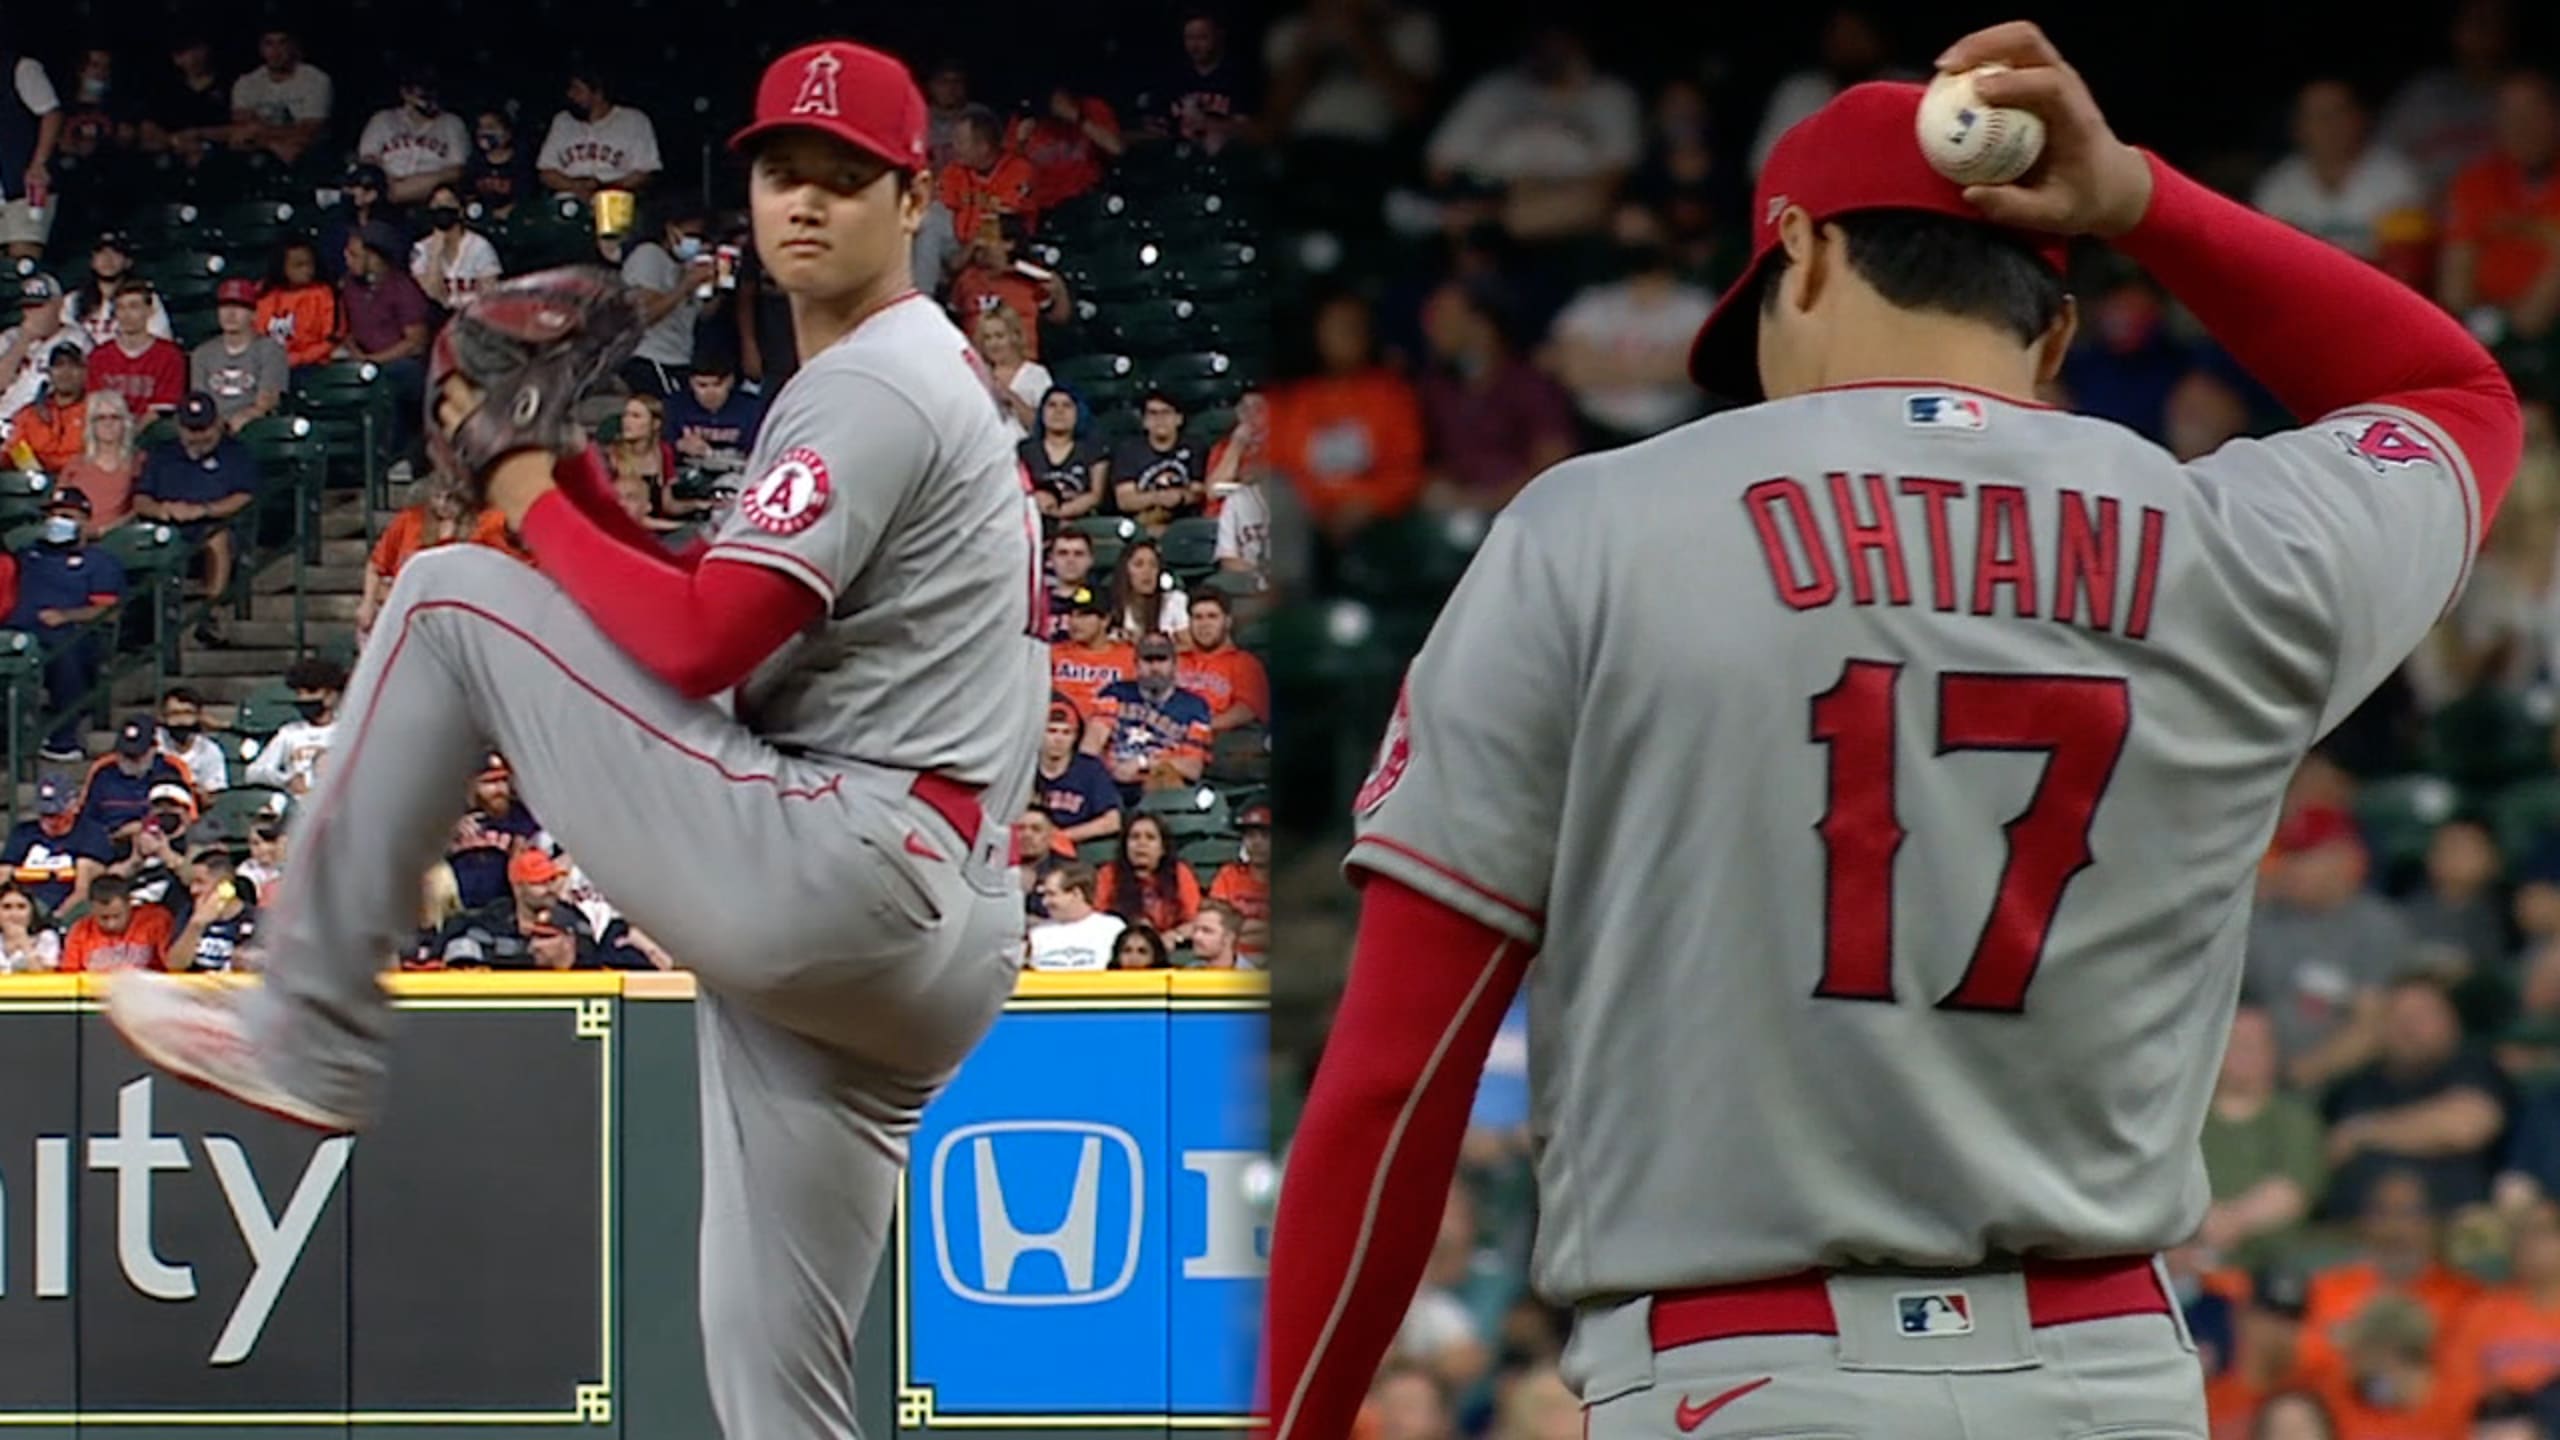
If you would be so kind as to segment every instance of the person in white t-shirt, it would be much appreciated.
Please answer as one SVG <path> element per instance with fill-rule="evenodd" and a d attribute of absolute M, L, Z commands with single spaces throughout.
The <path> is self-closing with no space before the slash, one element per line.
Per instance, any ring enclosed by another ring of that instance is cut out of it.
<path fill-rule="evenodd" d="M 2368 260 L 2380 256 L 2387 226 L 2424 227 L 2426 199 L 2425 184 L 2417 168 L 2397 151 L 2369 141 L 2369 115 L 2353 88 L 2343 80 L 2324 78 L 2311 81 L 2298 92 L 2291 123 L 2296 149 L 2265 174 L 2251 199 L 2256 209 Z"/>
<path fill-rule="evenodd" d="M 1098 881 L 1091 865 L 1075 860 L 1059 866 L 1041 880 L 1040 892 L 1050 919 L 1032 926 L 1029 933 L 1029 969 L 1062 971 L 1098 971 L 1110 968 L 1115 943 L 1127 924 L 1121 917 L 1096 910 L 1093 901 Z"/>
<path fill-rule="evenodd" d="M 536 158 L 536 169 L 544 185 L 554 192 L 588 198 L 602 188 L 635 189 L 651 180 L 663 167 L 657 139 L 650 117 L 635 108 L 615 104 L 597 72 L 591 68 L 573 72 L 565 92 L 566 106 L 554 118 Z"/>
<path fill-rule="evenodd" d="M 502 276 L 503 264 L 491 240 L 467 226 L 459 190 L 452 184 L 441 184 L 433 188 L 426 210 L 431 230 L 413 245 L 410 261 L 411 274 L 429 298 L 448 310 L 456 310 L 482 286 Z"/>
<path fill-rule="evenodd" d="M 63 320 L 65 301 L 59 283 L 50 275 L 36 272 L 18 282 L 18 324 L 0 332 L 0 421 L 5 421 L 44 395 L 54 354 L 62 345 L 72 345 L 85 354 L 91 347 L 86 334 Z"/>
<path fill-rule="evenodd" d="M 424 66 L 411 70 L 401 82 L 398 104 L 374 113 L 365 126 L 357 146 L 360 161 L 380 167 L 388 181 L 389 200 L 402 206 L 427 200 L 439 187 L 459 184 L 472 149 L 470 133 L 461 118 L 441 108 L 437 77 Z"/>
<path fill-rule="evenodd" d="M 1607 445 L 1656 435 L 1702 413 L 1705 398 L 1688 376 L 1688 358 L 1695 336 L 1713 307 L 1713 295 L 1682 279 L 1675 267 L 1668 230 L 1650 211 L 1638 206 L 1622 207 L 1613 229 L 1623 278 L 1585 288 L 1566 305 L 1553 324 L 1547 357 L 1549 368 L 1572 394 L 1579 412 Z"/>
<path fill-rule="evenodd" d="M 323 132 L 332 112 L 334 92 L 331 78 L 317 67 L 304 63 L 294 33 L 281 28 L 264 31 L 260 39 L 261 67 L 240 77 L 232 88 L 235 148 L 267 150 L 288 164 L 296 163 Z"/>
<path fill-rule="evenodd" d="M 16 174 L 14 183 L 0 170 L 0 244 L 13 259 L 33 260 L 42 257 L 53 211 L 48 193 L 39 206 L 36 193 L 51 191 L 49 165 L 61 136 L 65 115 L 58 95 L 44 67 L 35 59 L 21 56 L 11 68 L 11 93 L 0 94 L 0 105 L 19 105 L 33 121 L 33 146 L 27 154 L 0 156 Z"/>

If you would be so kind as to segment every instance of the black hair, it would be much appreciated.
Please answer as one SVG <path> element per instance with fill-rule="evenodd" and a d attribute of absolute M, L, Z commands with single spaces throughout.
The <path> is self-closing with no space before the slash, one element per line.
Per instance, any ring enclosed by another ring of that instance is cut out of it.
<path fill-rule="evenodd" d="M 1139 407 L 1141 413 L 1149 405 L 1160 403 L 1175 411 L 1179 415 L 1187 415 L 1187 408 L 1167 391 L 1161 388 L 1148 388 L 1140 398 Z"/>
<path fill-rule="evenodd" d="M 1004 122 L 994 109 L 984 105 L 972 103 L 962 111 L 958 123 L 991 143 L 1001 140 Z"/>
<path fill-rule="evenodd" d="M 1150 953 L 1149 969 L 1162 969 L 1170 967 L 1170 952 L 1160 933 L 1148 924 L 1138 922 L 1127 925 L 1113 943 L 1111 969 L 1119 969 L 1118 956 L 1122 946 L 1134 940 L 1144 945 Z"/>
<path fill-rule="evenodd" d="M 287 256 L 297 250 L 309 251 L 313 259 L 315 283 L 325 283 L 319 273 L 319 247 L 315 238 L 302 232 L 290 236 L 277 246 L 270 262 L 267 283 L 270 288 L 280 288 L 286 284 L 285 263 Z"/>
<path fill-rule="evenodd" d="M 1851 267 L 1888 302 L 1902 309 L 1934 311 L 1997 326 L 2028 346 L 2047 333 L 2061 314 L 2068 294 L 2063 279 L 2023 238 L 1986 224 L 1924 211 L 1880 210 L 1851 213 L 1825 222 L 1842 230 Z M 1766 273 L 1758 279 L 1763 314 L 1773 308 L 1788 257 L 1782 248 L 1771 253 Z"/>
<path fill-rule="evenodd" d="M 111 873 L 101 875 L 91 883 L 88 899 L 95 905 L 118 900 L 130 899 L 132 894 L 132 881 L 124 876 Z"/>
<path fill-rule="evenodd" d="M 204 702 L 199 692 L 191 687 L 180 685 L 171 687 L 164 692 L 163 704 L 174 702 L 201 708 Z"/>
<path fill-rule="evenodd" d="M 297 691 L 342 691 L 348 678 L 343 667 L 323 657 L 309 656 L 295 662 L 282 677 L 286 686 Z"/>

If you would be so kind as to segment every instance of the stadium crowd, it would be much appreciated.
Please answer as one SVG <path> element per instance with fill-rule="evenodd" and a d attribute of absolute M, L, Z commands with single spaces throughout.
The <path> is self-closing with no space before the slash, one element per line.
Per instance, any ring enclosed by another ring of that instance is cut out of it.
<path fill-rule="evenodd" d="M 2214 1201 L 2200 1234 L 2169 1257 L 2199 1347 L 2217 1440 L 2551 1440 L 2560 1430 L 2560 755 L 2560 445 L 2552 420 L 2560 389 L 2560 100 L 2549 55 L 2529 56 L 2502 0 L 2467 0 L 2443 15 L 2441 52 L 2382 87 L 2316 74 L 2271 103 L 2284 112 L 2249 163 L 2172 153 L 2264 210 L 2385 267 L 2462 317 L 2508 366 L 2529 408 L 2527 458 L 2463 601 L 2388 686 L 2329 738 L 2299 775 L 2262 874 L 2239 1014 L 2203 1141 Z M 1743 94 L 1708 83 L 1738 71 L 1720 58 L 1647 53 L 1621 72 L 1594 50 L 1595 22 L 1529 24 L 1489 67 L 1451 74 L 1455 11 L 1398 0 L 1312 0 L 1269 34 L 1270 128 L 1287 172 L 1367 176 L 1308 203 L 1281 235 L 1306 323 L 1273 388 L 1269 448 L 1280 505 L 1308 519 L 1305 564 L 1337 600 L 1328 639 L 1337 646 L 1415 644 L 1437 599 L 1396 578 L 1453 574 L 1490 513 L 1558 457 L 1658 433 L 1706 412 L 1684 366 L 1697 323 L 1741 262 L 1753 170 L 1780 132 L 1848 83 L 1922 76 L 1868 11 L 1834 10 L 1802 68 Z M 1565 1319 L 1527 1291 L 1524 1268 L 1535 1225 L 1522 1011 L 1498 1039 L 1428 1273 L 1362 1420 L 1364 1440 L 1568 1440 L 1583 1418 L 1555 1370 Z M 2083 338 L 2046 400 L 2123 423 L 2186 459 L 2291 423 L 2143 274 L 2094 251 L 2074 262 Z"/>
<path fill-rule="evenodd" d="M 500 518 L 432 469 L 417 423 L 428 347 L 449 314 L 492 279 L 568 262 L 610 265 L 638 292 L 647 334 L 614 383 L 581 412 L 633 515 L 676 547 L 720 521 L 740 486 L 766 403 L 799 365 L 786 299 L 763 281 L 742 208 L 743 177 L 707 164 L 727 127 L 646 65 L 579 60 L 525 85 L 470 67 L 345 54 L 369 87 L 341 86 L 286 28 L 209 34 L 177 8 L 166 32 L 125 31 L 40 56 L 0 46 L 0 224 L 21 308 L 0 342 L 0 599 L 22 667 L 17 714 L 43 717 L 32 804 L 0 852 L 0 971 L 254 968 L 256 915 L 284 886 L 297 806 L 326 762 L 349 669 L 403 564 L 440 544 L 516 549 Z M 1259 812 L 1271 703 L 1259 664 L 1240 642 L 1262 588 L 1264 408 L 1247 391 L 1258 364 L 1256 82 L 1227 51 L 1221 17 L 1204 10 L 1088 63 L 1063 60 L 1017 97 L 979 95 L 965 60 L 918 65 L 931 111 L 933 191 L 914 255 L 917 285 L 950 308 L 1015 430 L 1048 526 L 1048 600 L 1059 684 L 1042 774 L 1017 827 L 1044 966 L 1258 965 L 1267 928 L 1268 829 Z M 624 921 L 518 797 L 505 756 L 491 755 L 443 861 L 425 875 L 407 968 L 662 968 L 681 963 Z M 154 651 L 186 661 L 229 646 L 252 570 L 281 562 L 304 487 L 364 491 L 367 551 L 347 633 L 314 643 L 235 705 L 174 684 L 91 747 L 90 731 Z M 194 622 L 181 636 L 161 625 L 160 598 L 196 568 Z M 766 58 L 739 48 L 739 98 Z"/>

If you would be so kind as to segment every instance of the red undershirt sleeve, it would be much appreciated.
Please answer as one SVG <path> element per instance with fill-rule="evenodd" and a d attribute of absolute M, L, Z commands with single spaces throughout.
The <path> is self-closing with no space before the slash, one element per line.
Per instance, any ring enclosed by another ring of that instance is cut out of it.
<path fill-rule="evenodd" d="M 1432 1248 L 1485 1058 L 1531 960 L 1529 947 L 1390 878 L 1368 879 L 1349 981 L 1288 1161 L 1274 1230 L 1266 1332 L 1266 1410 L 1271 1440 L 1338 1440 L 1351 1432 L 1356 1413 L 1408 1308 Z"/>
<path fill-rule="evenodd" d="M 2462 452 L 2476 479 L 2485 523 L 2509 487 L 2521 453 L 2522 427 L 2517 397 L 2494 358 L 2456 321 L 2429 300 L 2351 254 L 2226 198 L 2146 153 L 2154 174 L 2154 194 L 2142 223 L 2114 242 L 2183 302 L 2245 370 L 2304 422 L 2350 406 L 2383 404 L 2412 411 L 2435 423 Z"/>
<path fill-rule="evenodd" d="M 808 585 L 766 566 L 672 555 L 624 512 L 600 479 L 591 453 L 564 461 L 554 473 L 558 488 L 529 509 L 520 532 L 539 569 L 551 576 L 610 639 L 661 680 L 690 697 L 708 697 L 736 686 L 786 641 L 821 617 L 824 602 Z"/>

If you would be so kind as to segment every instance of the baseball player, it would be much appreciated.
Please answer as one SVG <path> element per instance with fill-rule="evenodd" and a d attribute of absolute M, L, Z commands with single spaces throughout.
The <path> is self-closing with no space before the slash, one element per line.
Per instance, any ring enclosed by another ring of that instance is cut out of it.
<path fill-rule="evenodd" d="M 2399 664 L 2454 596 L 2521 451 L 2519 406 L 2493 360 L 2441 311 L 2363 263 L 2219 196 L 2113 136 L 2082 83 L 2034 26 L 2016 22 L 1959 41 L 1941 69 L 2005 63 L 1981 98 L 2045 118 L 2043 159 L 2018 184 L 1962 190 L 1928 167 L 1914 139 L 1920 86 L 1852 87 L 1781 140 L 1758 181 L 1751 263 L 1699 336 L 1692 372 L 1707 389 L 1754 404 L 1544 474 L 1502 514 L 1416 661 L 1358 808 L 1350 868 L 1367 883 L 1351 978 L 1287 1168 L 1270 1287 L 1270 1418 L 1284 1440 L 1344 1436 L 1430 1251 L 1479 1068 L 1517 987 L 1528 981 L 1539 1292 L 1576 1312 L 1565 1364 L 1594 1438 L 1889 1434 L 1914 1440 L 2202 1436 L 2201 1370 L 2154 1256 L 2193 1234 L 2208 1205 L 2198 1134 L 2238 990 L 2254 873 L 2304 751 Z M 2035 404 L 2072 337 L 2060 237 L 2099 236 L 2157 276 L 2305 426 L 2184 464 L 2126 430 Z"/>
<path fill-rule="evenodd" d="M 958 331 L 910 285 L 906 255 L 928 198 L 925 105 L 903 64 L 867 47 L 827 41 L 785 55 L 762 78 L 753 121 L 732 143 L 748 155 L 756 244 L 769 275 L 790 297 L 803 362 L 764 422 L 736 510 L 701 551 L 673 557 L 622 512 L 591 449 L 565 456 L 577 392 L 627 356 L 640 328 L 633 300 L 607 273 L 549 271 L 487 290 L 439 338 L 428 383 L 440 463 L 481 483 L 535 558 L 530 567 L 482 545 L 432 549 L 402 568 L 344 699 L 344 717 L 295 835 L 299 863 L 268 926 L 267 984 L 245 993 L 167 983 L 115 989 L 107 1012 L 143 1056 L 176 1073 L 311 1126 L 352 1130 L 380 1113 L 393 1016 L 376 978 L 412 926 L 419 876 L 448 843 L 472 779 L 493 749 L 506 755 L 523 798 L 618 908 L 699 974 L 703 1140 L 702 1320 L 711 1391 L 725 1433 L 760 1440 L 855 1436 L 853 1339 L 918 1115 L 996 1018 L 1024 959 L 1024 919 L 1007 826 L 1030 781 L 1049 686 L 1036 511 L 990 389 Z"/>

